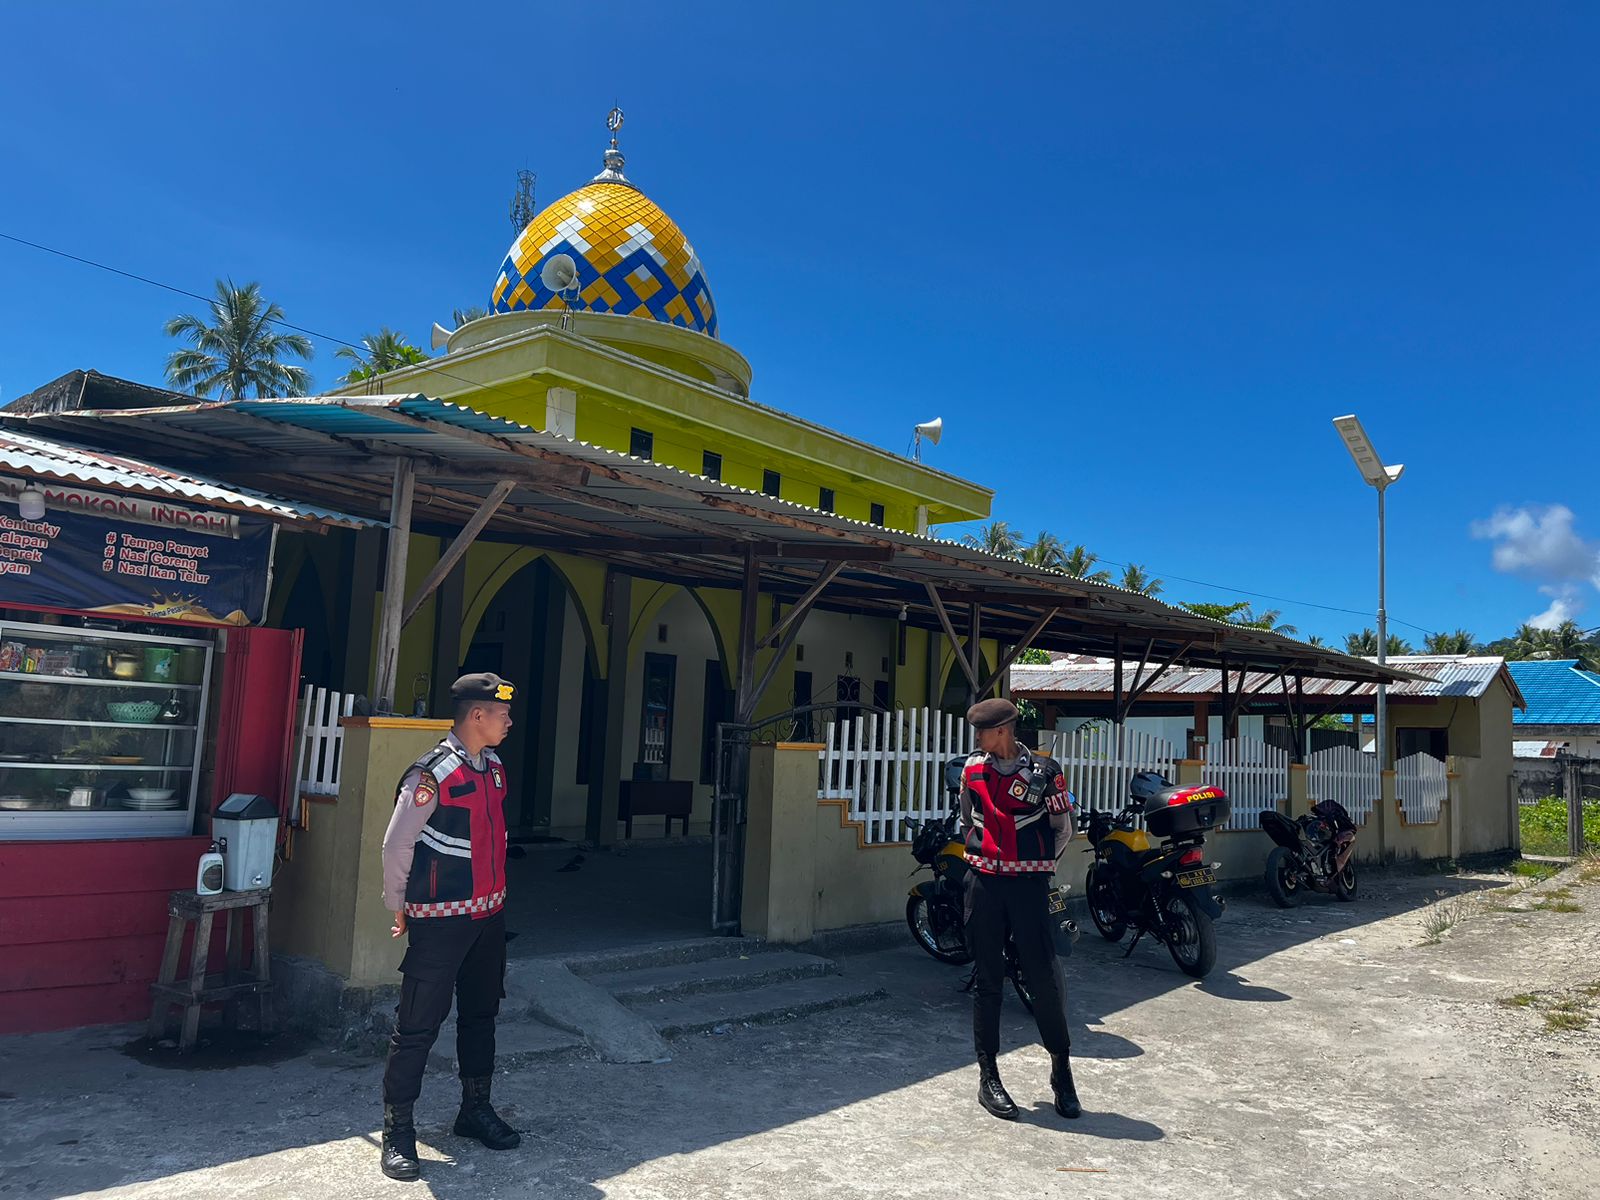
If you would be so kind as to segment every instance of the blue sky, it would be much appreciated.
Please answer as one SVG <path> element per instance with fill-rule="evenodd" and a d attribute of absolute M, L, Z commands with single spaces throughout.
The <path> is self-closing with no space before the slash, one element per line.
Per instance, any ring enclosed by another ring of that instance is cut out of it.
<path fill-rule="evenodd" d="M 1600 509 L 1591 480 L 1600 360 L 1599 10 L 1582 4 L 1337 4 L 969 5 L 268 5 L 72 3 L 10 6 L 0 63 L 0 229 L 203 293 L 217 276 L 259 280 L 295 322 L 348 340 L 388 323 L 419 341 L 456 306 L 484 303 L 512 232 L 505 214 L 517 169 L 532 168 L 548 203 L 598 170 L 607 108 L 622 104 L 629 175 L 681 223 L 706 263 L 725 337 L 754 363 L 756 398 L 901 452 L 914 422 L 942 415 L 948 435 L 927 461 L 997 488 L 995 514 L 1032 533 L 1042 528 L 1168 579 L 1166 598 L 1220 600 L 1265 592 L 1303 632 L 1335 637 L 1366 623 L 1375 598 L 1375 508 L 1328 421 L 1355 410 L 1386 457 L 1409 468 L 1389 499 L 1391 619 L 1492 637 L 1539 613 L 1600 626 Z M 171 345 L 159 326 L 191 301 L 0 241 L 0 402 L 79 366 L 158 383 Z M 331 343 L 318 338 L 317 379 L 336 376 Z"/>

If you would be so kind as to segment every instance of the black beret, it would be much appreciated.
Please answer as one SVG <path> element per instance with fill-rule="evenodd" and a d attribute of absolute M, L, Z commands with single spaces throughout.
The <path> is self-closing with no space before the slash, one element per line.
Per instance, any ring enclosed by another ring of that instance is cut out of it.
<path fill-rule="evenodd" d="M 970 707 L 966 714 L 966 720 L 977 730 L 996 728 L 1018 720 L 1019 714 L 1017 707 L 1008 699 L 996 697 L 980 701 Z"/>
<path fill-rule="evenodd" d="M 461 676 L 451 687 L 451 698 L 453 702 L 478 701 L 510 703 L 515 695 L 514 686 L 493 673 L 485 672 Z"/>

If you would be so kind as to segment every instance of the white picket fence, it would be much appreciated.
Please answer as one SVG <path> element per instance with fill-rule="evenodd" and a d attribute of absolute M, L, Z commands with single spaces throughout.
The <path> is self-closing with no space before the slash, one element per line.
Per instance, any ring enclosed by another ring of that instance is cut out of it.
<path fill-rule="evenodd" d="M 1414 823 L 1431 823 L 1440 820 L 1442 802 L 1448 797 L 1448 771 L 1444 762 L 1424 752 L 1420 752 L 1396 761 L 1396 792 L 1402 812 L 1408 821 Z"/>
<path fill-rule="evenodd" d="M 909 840 L 902 818 L 924 820 L 950 812 L 950 801 L 944 790 L 943 768 L 947 759 L 972 752 L 973 732 L 962 718 L 924 708 L 861 715 L 825 725 L 823 750 L 819 752 L 818 799 L 848 800 L 850 818 L 862 822 L 868 844 L 895 843 Z"/>
<path fill-rule="evenodd" d="M 1225 828 L 1237 830 L 1258 829 L 1260 812 L 1278 809 L 1288 796 L 1288 771 L 1290 756 L 1287 751 L 1255 739 L 1236 737 L 1209 744 L 1205 747 L 1202 781 L 1222 787 L 1231 801 L 1231 815 Z"/>
<path fill-rule="evenodd" d="M 336 796 L 338 792 L 344 732 L 339 719 L 352 715 L 356 696 L 307 685 L 300 706 L 300 720 L 294 761 L 296 785 L 292 798 L 293 823 L 301 824 L 301 805 L 307 796 Z"/>
<path fill-rule="evenodd" d="M 1351 745 L 1339 745 L 1312 753 L 1307 759 L 1309 797 L 1313 803 L 1323 800 L 1333 800 L 1344 807 L 1358 826 L 1365 824 L 1379 798 L 1381 789 L 1380 773 L 1375 755 L 1365 753 Z"/>
<path fill-rule="evenodd" d="M 1179 755 L 1174 744 L 1164 738 L 1134 729 L 1122 729 L 1119 753 L 1118 730 L 1114 724 L 1096 722 L 1069 732 L 1048 732 L 1041 735 L 1042 747 L 1059 762 L 1081 811 L 1098 810 L 1117 812 L 1127 803 L 1132 775 L 1140 771 L 1153 770 L 1173 779 Z"/>

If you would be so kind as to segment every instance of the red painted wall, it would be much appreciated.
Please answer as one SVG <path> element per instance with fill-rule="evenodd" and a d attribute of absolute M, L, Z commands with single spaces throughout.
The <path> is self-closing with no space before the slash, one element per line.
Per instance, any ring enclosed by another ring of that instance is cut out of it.
<path fill-rule="evenodd" d="M 166 935 L 168 892 L 194 888 L 198 861 L 210 842 L 203 836 L 144 840 L 45 842 L 0 842 L 0 1034 L 41 1031 L 147 1019 L 150 1010 L 149 985 L 157 976 Z M 213 957 L 220 953 L 221 920 L 213 939 Z M 187 948 L 179 974 L 187 974 Z"/>

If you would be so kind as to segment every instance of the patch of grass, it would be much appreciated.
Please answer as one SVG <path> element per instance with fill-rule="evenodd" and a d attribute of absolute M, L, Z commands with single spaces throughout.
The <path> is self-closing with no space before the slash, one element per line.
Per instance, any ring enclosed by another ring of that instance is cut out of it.
<path fill-rule="evenodd" d="M 1542 894 L 1542 898 L 1560 900 L 1571 899 L 1573 895 L 1572 889 L 1567 886 L 1560 886 L 1549 890 Z"/>
<path fill-rule="evenodd" d="M 1600 980 L 1586 984 L 1580 985 L 1578 991 L 1587 998 L 1593 999 L 1600 998 Z"/>
<path fill-rule="evenodd" d="M 1472 913 L 1473 905 L 1470 898 L 1462 896 L 1442 901 L 1430 907 L 1424 918 L 1424 945 L 1438 945 L 1448 931 Z"/>
<path fill-rule="evenodd" d="M 1518 859 L 1512 866 L 1512 874 L 1519 877 L 1538 881 L 1542 881 L 1550 878 L 1557 874 L 1560 868 L 1555 864 Z"/>
<path fill-rule="evenodd" d="M 1533 910 L 1560 913 L 1575 913 L 1584 911 L 1581 906 L 1568 900 L 1546 900 L 1537 902 L 1532 906 Z"/>
<path fill-rule="evenodd" d="M 1523 853 L 1539 855 L 1563 856 L 1568 853 L 1567 830 L 1567 806 L 1564 797 L 1549 796 L 1540 800 L 1537 804 L 1519 807 Z M 1583 823 L 1586 844 L 1600 846 L 1600 803 L 1590 801 L 1584 804 Z"/>
<path fill-rule="evenodd" d="M 1589 1017 L 1583 1013 L 1563 1010 L 1550 1010 L 1543 1013 L 1547 1032 L 1578 1031 L 1586 1029 L 1589 1024 Z"/>
<path fill-rule="evenodd" d="M 1525 1008 L 1530 1007 L 1536 1003 L 1538 998 L 1537 994 L 1524 993 L 1500 999 L 1498 1002 L 1501 1006 L 1515 1008 Z"/>
<path fill-rule="evenodd" d="M 1578 863 L 1579 881 L 1584 884 L 1591 884 L 1600 883 L 1600 850 L 1587 850 Z"/>

